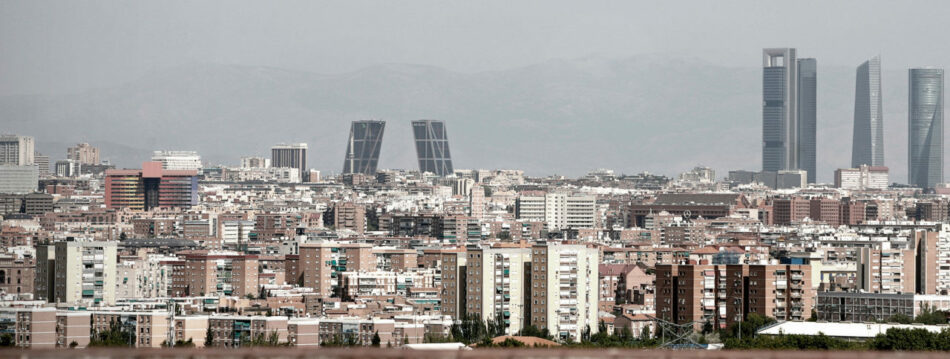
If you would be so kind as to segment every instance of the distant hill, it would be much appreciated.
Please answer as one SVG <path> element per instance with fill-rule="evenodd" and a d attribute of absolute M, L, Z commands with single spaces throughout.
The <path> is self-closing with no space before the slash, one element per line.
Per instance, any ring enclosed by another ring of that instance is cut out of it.
<path fill-rule="evenodd" d="M 270 145 L 281 142 L 306 142 L 310 144 L 309 166 L 326 171 L 340 172 L 349 120 L 384 119 L 387 125 L 380 164 L 381 168 L 416 168 L 408 122 L 419 118 L 446 120 L 455 168 L 521 168 L 534 175 L 553 174 L 579 175 L 600 167 L 627 173 L 646 171 L 673 175 L 697 164 L 712 166 L 722 178 L 728 169 L 758 169 L 760 165 L 761 71 L 758 67 L 728 68 L 693 59 L 646 56 L 619 60 L 592 59 L 558 60 L 508 70 L 467 74 L 429 66 L 388 64 L 337 75 L 326 75 L 272 68 L 210 64 L 181 66 L 160 71 L 117 87 L 69 95 L 0 97 L 0 131 L 34 135 L 40 151 L 50 155 L 52 161 L 64 157 L 65 147 L 81 140 L 101 146 L 102 156 L 122 167 L 136 167 L 156 149 L 197 150 L 207 162 L 236 165 L 242 155 L 268 155 Z M 833 168 L 850 165 L 854 69 L 819 67 L 819 180 L 831 182 Z M 892 180 L 906 181 L 906 72 L 897 70 L 885 73 L 886 160 L 892 169 Z"/>

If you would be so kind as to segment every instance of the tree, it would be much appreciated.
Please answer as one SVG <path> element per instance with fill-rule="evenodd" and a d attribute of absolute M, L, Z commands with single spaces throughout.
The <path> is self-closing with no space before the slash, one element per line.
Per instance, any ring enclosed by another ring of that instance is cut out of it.
<path fill-rule="evenodd" d="M 11 333 L 3 333 L 0 337 L 0 347 L 11 347 L 15 346 L 15 339 L 13 334 Z"/>
<path fill-rule="evenodd" d="M 775 319 L 759 315 L 754 313 L 749 313 L 745 320 L 740 323 L 735 323 L 729 326 L 724 330 L 720 332 L 720 336 L 724 341 L 727 339 L 750 339 L 754 337 L 757 330 L 770 324 L 775 323 Z"/>
<path fill-rule="evenodd" d="M 78 343 L 76 341 L 72 341 L 71 343 L 70 341 L 69 347 L 70 349 L 74 349 L 74 348 L 78 347 Z"/>
<path fill-rule="evenodd" d="M 122 241 L 128 240 L 127 239 L 127 234 L 125 232 L 121 232 L 119 236 L 119 240 Z"/>
<path fill-rule="evenodd" d="M 914 322 L 919 323 L 932 325 L 936 325 L 947 324 L 948 313 L 943 311 L 935 310 L 929 305 L 925 305 L 921 308 L 921 312 L 915 317 Z"/>
<path fill-rule="evenodd" d="M 209 347 L 213 346 L 213 334 L 211 329 L 209 325 L 206 331 L 204 346 Z"/>
<path fill-rule="evenodd" d="M 914 320 L 910 317 L 906 315 L 902 314 L 895 314 L 890 317 L 885 321 L 889 323 L 909 324 L 913 323 Z"/>
<path fill-rule="evenodd" d="M 90 339 L 89 347 L 111 347 L 134 346 L 136 339 L 134 332 L 123 327 L 117 320 L 113 320 L 110 324 L 109 329 L 93 333 Z"/>
<path fill-rule="evenodd" d="M 372 347 L 380 347 L 381 338 L 380 337 L 378 333 L 378 331 L 376 331 L 373 336 L 372 341 L 371 343 Z"/>

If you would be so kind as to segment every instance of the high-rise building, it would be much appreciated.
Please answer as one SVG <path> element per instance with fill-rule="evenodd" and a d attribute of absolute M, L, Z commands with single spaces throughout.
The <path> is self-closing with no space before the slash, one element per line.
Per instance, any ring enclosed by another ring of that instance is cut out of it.
<path fill-rule="evenodd" d="M 34 138 L 30 136 L 8 135 L 0 135 L 0 165 L 28 166 L 34 164 Z"/>
<path fill-rule="evenodd" d="M 39 176 L 42 177 L 48 176 L 50 173 L 50 160 L 49 156 L 43 155 L 38 152 L 34 152 L 34 163 L 38 166 Z"/>
<path fill-rule="evenodd" d="M 200 172 L 202 168 L 201 158 L 196 151 L 154 151 L 152 156 L 151 161 L 161 163 L 163 169 L 168 170 L 192 170 Z"/>
<path fill-rule="evenodd" d="M 305 143 L 298 143 L 296 144 L 279 144 L 272 147 L 271 152 L 272 154 L 271 167 L 290 167 L 299 169 L 302 182 L 308 180 L 304 177 L 307 167 L 307 153 L 308 145 Z"/>
<path fill-rule="evenodd" d="M 374 175 L 376 171 L 385 127 L 385 121 L 352 121 L 347 146 L 343 169 L 343 174 L 358 173 L 370 175 Z"/>
<path fill-rule="evenodd" d="M 80 143 L 73 147 L 69 147 L 67 150 L 67 159 L 77 161 L 82 164 L 95 165 L 100 164 L 100 158 L 99 149 L 87 143 Z"/>
<path fill-rule="evenodd" d="M 730 324 L 741 321 L 749 314 L 753 313 L 782 320 L 803 320 L 811 316 L 809 311 L 814 301 L 815 293 L 811 284 L 811 269 L 809 265 L 679 265 L 657 264 L 656 269 L 656 316 L 661 319 L 682 324 L 694 322 L 699 323 L 709 323 L 715 327 L 722 328 Z"/>
<path fill-rule="evenodd" d="M 466 263 L 466 312 L 471 315 L 476 315 L 483 320 L 493 320 L 504 327 L 505 335 L 515 335 L 528 323 L 525 308 L 529 308 L 525 301 L 530 295 L 529 289 L 532 282 L 526 282 L 526 264 L 530 266 L 532 249 L 526 246 L 510 245 L 498 245 L 493 247 L 472 247 L 467 250 L 468 256 Z"/>
<path fill-rule="evenodd" d="M 583 332 L 589 328 L 592 335 L 598 331 L 599 285 L 599 250 L 581 245 L 571 245 L 548 243 L 533 246 L 531 250 L 530 295 L 524 311 L 530 315 L 530 324 L 538 328 L 547 328 L 556 338 L 564 340 L 569 338 L 574 341 L 579 341 Z"/>
<path fill-rule="evenodd" d="M 817 104 L 817 61 L 813 58 L 798 59 L 798 94 L 797 113 L 798 117 L 797 124 L 797 169 L 807 171 L 807 183 L 816 183 L 816 152 Z"/>
<path fill-rule="evenodd" d="M 105 201 L 107 208 L 128 208 L 134 210 L 148 210 L 161 207 L 189 207 L 197 204 L 197 172 L 193 170 L 164 170 L 161 163 L 155 162 L 144 162 L 141 170 L 106 170 L 106 176 Z"/>
<path fill-rule="evenodd" d="M 83 303 L 109 305 L 115 304 L 115 299 L 117 264 L 117 242 L 81 241 L 68 240 L 55 243 L 54 283 L 47 283 L 53 290 L 53 300 L 58 303 Z M 49 257 L 38 258 L 37 266 L 44 267 L 50 266 L 48 262 L 40 263 L 40 258 L 48 261 Z"/>
<path fill-rule="evenodd" d="M 763 172 L 772 172 L 802 170 L 807 172 L 807 183 L 815 182 L 816 163 L 817 75 L 816 59 L 796 59 L 796 50 L 792 48 L 771 48 L 763 50 Z"/>
<path fill-rule="evenodd" d="M 935 188 L 937 184 L 943 182 L 944 96 L 943 92 L 944 84 L 944 69 L 926 68 L 909 69 L 908 167 L 909 184 L 922 188 Z"/>
<path fill-rule="evenodd" d="M 797 136 L 798 128 L 797 122 L 798 100 L 798 72 L 795 48 L 771 48 L 763 50 L 763 147 L 762 158 L 764 171 L 775 171 L 796 169 L 798 162 Z"/>
<path fill-rule="evenodd" d="M 881 72 L 880 58 L 876 56 L 861 64 L 857 69 L 855 91 L 854 125 L 853 129 L 852 168 L 858 168 L 862 165 L 875 166 L 884 166 L 884 144 L 883 117 L 881 83 Z"/>
<path fill-rule="evenodd" d="M 437 120 L 418 120 L 412 122 L 413 131 L 419 165 L 420 172 L 430 172 L 440 176 L 445 176 L 453 173 L 453 168 L 446 129 L 443 121 Z"/>

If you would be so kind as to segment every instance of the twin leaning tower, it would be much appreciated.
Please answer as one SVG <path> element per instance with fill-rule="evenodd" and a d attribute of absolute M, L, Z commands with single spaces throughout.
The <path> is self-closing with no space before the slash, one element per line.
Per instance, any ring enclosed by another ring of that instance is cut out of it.
<path fill-rule="evenodd" d="M 351 174 L 355 173 L 371 175 L 376 173 L 385 125 L 385 121 L 368 120 L 370 121 L 352 121 L 343 168 L 343 174 Z M 453 170 L 445 125 L 443 121 L 437 120 L 418 120 L 412 122 L 412 126 L 420 172 L 430 172 L 443 177 L 454 172 Z"/>

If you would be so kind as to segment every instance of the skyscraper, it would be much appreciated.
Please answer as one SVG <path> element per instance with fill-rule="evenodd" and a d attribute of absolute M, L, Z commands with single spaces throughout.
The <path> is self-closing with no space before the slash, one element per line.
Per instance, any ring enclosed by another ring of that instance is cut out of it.
<path fill-rule="evenodd" d="M 435 120 L 420 120 L 412 122 L 413 132 L 414 135 L 420 172 L 430 172 L 440 176 L 444 176 L 453 173 L 453 169 L 445 125 L 443 121 Z"/>
<path fill-rule="evenodd" d="M 343 170 L 343 174 L 355 173 L 359 173 L 371 175 L 376 173 L 385 125 L 385 121 L 352 121 L 351 126 L 344 163 Z"/>
<path fill-rule="evenodd" d="M 880 58 L 876 56 L 857 67 L 855 94 L 854 124 L 853 131 L 852 168 L 858 168 L 862 165 L 875 166 L 884 166 L 883 113 L 882 106 L 881 85 Z"/>
<path fill-rule="evenodd" d="M 763 148 L 762 153 L 763 171 L 775 171 L 796 169 L 798 163 L 797 158 L 798 153 L 797 96 L 798 73 L 795 49 L 791 48 L 771 48 L 763 50 Z"/>
<path fill-rule="evenodd" d="M 797 169 L 807 170 L 807 183 L 816 183 L 816 136 L 817 114 L 817 64 L 815 58 L 806 58 L 797 60 L 798 72 L 797 84 L 798 88 L 797 131 Z"/>
<path fill-rule="evenodd" d="M 944 117 L 943 103 L 944 73 L 943 69 L 927 68 L 909 69 L 909 72 L 908 164 L 909 184 L 924 188 L 935 188 L 937 184 L 943 182 L 943 143 L 944 131 L 943 127 Z"/>
<path fill-rule="evenodd" d="M 305 175 L 307 164 L 307 153 L 308 145 L 305 143 L 299 143 L 295 144 L 279 144 L 272 147 L 272 156 L 271 167 L 285 167 L 298 168 L 299 170 L 301 182 L 302 181 L 306 180 Z"/>

